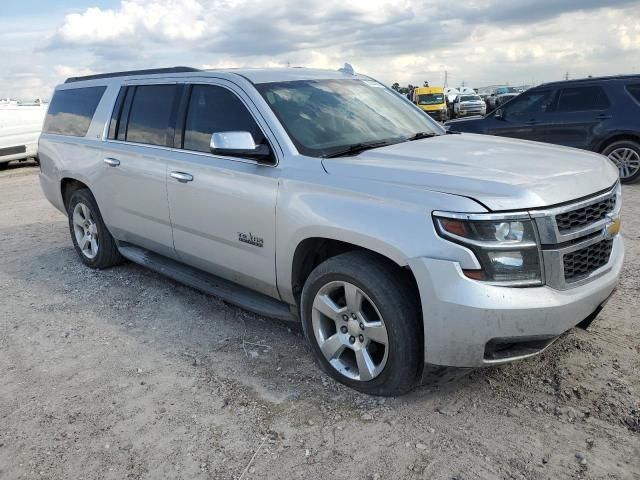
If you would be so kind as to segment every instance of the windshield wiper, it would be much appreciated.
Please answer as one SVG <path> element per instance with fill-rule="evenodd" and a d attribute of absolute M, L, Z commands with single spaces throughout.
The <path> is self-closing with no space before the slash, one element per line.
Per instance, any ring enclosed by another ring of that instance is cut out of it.
<path fill-rule="evenodd" d="M 430 138 L 438 135 L 438 134 L 431 132 L 418 132 L 414 135 L 406 138 L 407 141 L 413 141 L 426 138 Z"/>
<path fill-rule="evenodd" d="M 364 151 L 394 144 L 399 142 L 396 140 L 392 141 L 388 140 L 382 140 L 384 141 L 370 142 L 366 142 L 358 143 L 350 145 L 344 149 L 339 151 L 328 154 L 321 156 L 324 158 L 333 158 L 352 155 L 356 155 Z"/>

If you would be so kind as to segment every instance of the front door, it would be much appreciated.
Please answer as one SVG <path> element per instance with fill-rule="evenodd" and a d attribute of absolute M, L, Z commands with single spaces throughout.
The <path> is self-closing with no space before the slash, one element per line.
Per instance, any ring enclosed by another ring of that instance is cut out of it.
<path fill-rule="evenodd" d="M 209 148 L 211 133 L 229 131 L 249 131 L 257 144 L 269 143 L 247 107 L 249 103 L 243 94 L 221 85 L 197 84 L 189 87 L 183 134 L 179 141 L 181 150 L 169 161 L 167 187 L 175 248 L 180 259 L 186 263 L 271 296 L 277 296 L 275 269 L 275 221 L 279 171 L 275 164 L 261 164 L 249 159 L 212 155 Z"/>
<path fill-rule="evenodd" d="M 488 129 L 487 133 L 495 135 L 535 141 L 545 141 L 544 136 L 544 125 L 546 116 L 551 108 L 554 92 L 550 89 L 539 89 L 526 92 L 507 104 L 502 109 L 502 117 L 497 119 L 493 113 L 494 120 Z"/>

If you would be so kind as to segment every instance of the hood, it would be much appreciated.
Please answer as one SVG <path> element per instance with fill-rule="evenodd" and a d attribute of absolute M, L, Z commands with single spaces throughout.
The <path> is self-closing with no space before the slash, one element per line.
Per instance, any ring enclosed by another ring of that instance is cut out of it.
<path fill-rule="evenodd" d="M 368 150 L 356 156 L 322 160 L 328 174 L 418 187 L 473 198 L 493 211 L 529 209 L 549 206 L 577 199 L 611 187 L 618 180 L 618 171 L 606 158 L 598 154 L 547 144 L 490 136 L 470 134 L 450 134 Z"/>

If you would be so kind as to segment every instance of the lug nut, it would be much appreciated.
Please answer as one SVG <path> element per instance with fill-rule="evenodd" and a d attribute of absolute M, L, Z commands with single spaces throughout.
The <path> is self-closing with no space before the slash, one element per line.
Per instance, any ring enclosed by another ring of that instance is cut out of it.
<path fill-rule="evenodd" d="M 342 326 L 341 329 L 340 329 L 343 334 L 347 333 L 348 330 L 346 326 Z"/>
<path fill-rule="evenodd" d="M 359 341 L 362 342 L 364 341 L 364 337 L 363 335 L 359 335 Z"/>
<path fill-rule="evenodd" d="M 365 328 L 363 323 L 360 323 L 359 326 L 361 330 L 364 330 Z"/>
<path fill-rule="evenodd" d="M 354 313 L 352 313 L 352 318 L 355 319 L 357 318 L 357 315 Z"/>
<path fill-rule="evenodd" d="M 342 317 L 344 321 L 348 321 L 348 319 L 349 319 L 347 315 L 343 315 Z"/>
<path fill-rule="evenodd" d="M 355 338 L 354 336 L 350 336 L 349 341 L 351 344 L 355 343 Z"/>

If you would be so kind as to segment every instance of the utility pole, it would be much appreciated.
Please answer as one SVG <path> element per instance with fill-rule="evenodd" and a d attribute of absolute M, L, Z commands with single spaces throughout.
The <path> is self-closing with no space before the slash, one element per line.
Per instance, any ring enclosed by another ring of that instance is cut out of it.
<path fill-rule="evenodd" d="M 565 80 L 569 80 L 569 74 L 570 76 L 569 72 L 566 72 L 565 76 Z"/>
<path fill-rule="evenodd" d="M 446 88 L 448 84 L 448 72 L 446 69 L 444 72 L 444 87 Z"/>

